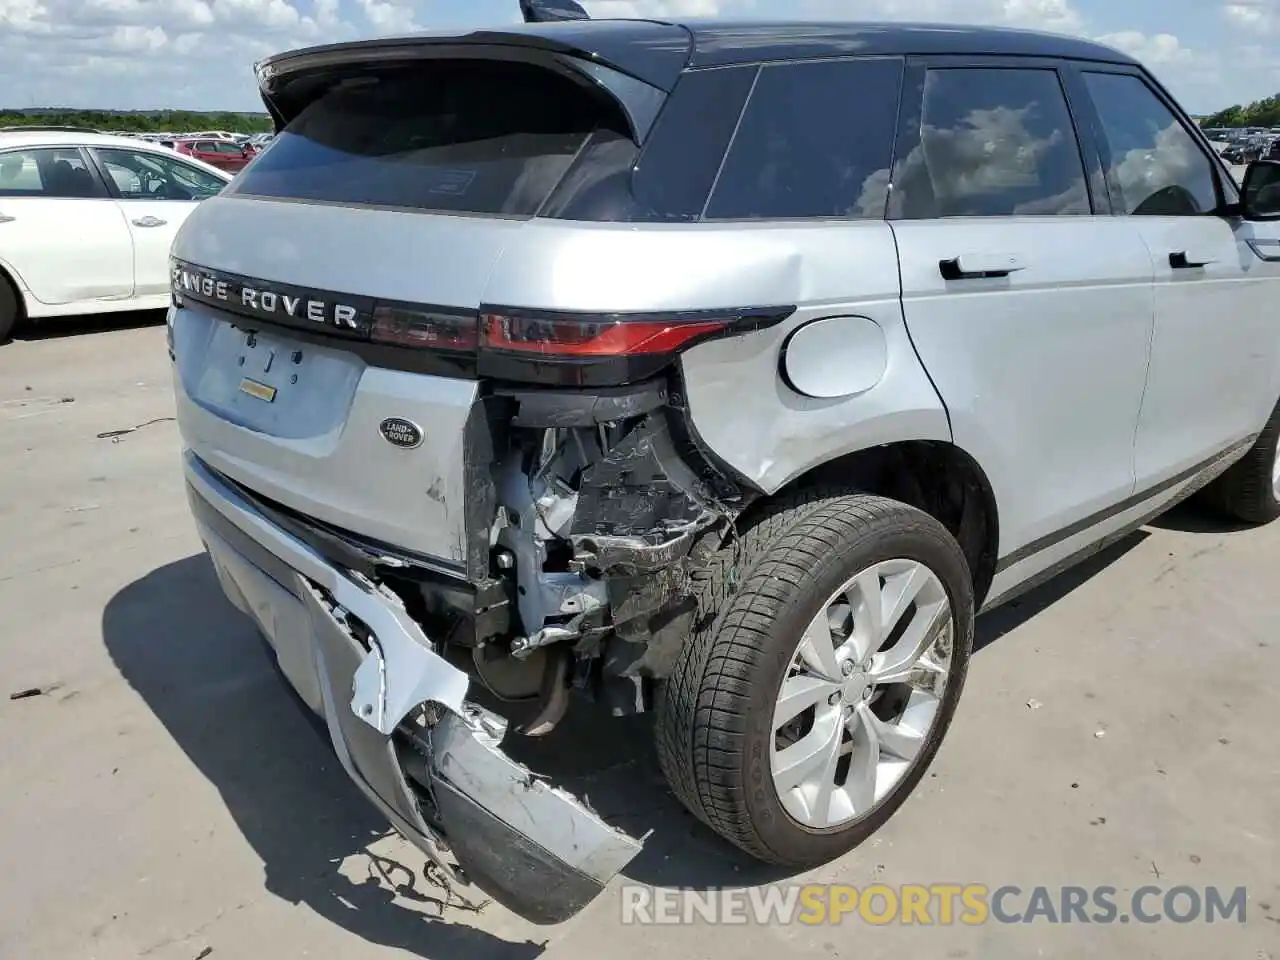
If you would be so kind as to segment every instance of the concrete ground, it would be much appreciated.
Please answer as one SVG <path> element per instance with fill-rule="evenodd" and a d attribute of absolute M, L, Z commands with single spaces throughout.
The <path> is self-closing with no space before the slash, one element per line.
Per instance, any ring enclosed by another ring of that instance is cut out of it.
<path fill-rule="evenodd" d="M 42 694 L 0 704 L 0 957 L 186 960 L 275 957 L 524 960 L 528 958 L 762 958 L 778 956 L 885 958 L 1280 958 L 1280 752 L 1276 748 L 1280 527 L 1236 531 L 1182 508 L 1057 583 L 979 621 L 979 642 L 960 713 L 930 778 L 875 839 L 810 879 L 845 883 L 1115 886 L 1121 894 L 1146 884 L 1248 887 L 1246 923 L 880 927 L 622 927 L 618 886 L 562 928 L 534 928 L 493 905 L 478 915 L 441 907 L 413 852 L 367 809 L 279 681 L 246 621 L 223 600 L 189 521 L 181 484 L 163 327 L 131 318 L 66 329 L 0 347 L 0 676 L 3 694 L 38 687 Z M 641 722 L 615 729 L 580 720 L 552 743 L 604 813 L 655 834 L 625 878 L 664 887 L 737 887 L 781 879 L 742 860 L 681 811 L 661 787 Z"/>

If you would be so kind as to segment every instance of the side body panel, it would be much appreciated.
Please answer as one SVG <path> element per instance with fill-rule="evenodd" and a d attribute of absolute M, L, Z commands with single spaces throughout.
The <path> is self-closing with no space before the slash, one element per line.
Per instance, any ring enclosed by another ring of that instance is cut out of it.
<path fill-rule="evenodd" d="M 1156 272 L 1156 317 L 1149 382 L 1137 436 L 1137 475 L 1140 489 L 1155 485 L 1261 429 L 1280 396 L 1280 307 L 1280 263 L 1268 263 L 1259 258 L 1238 234 L 1252 232 L 1250 226 L 1215 217 L 1131 217 L 1151 250 Z M 1208 261 L 1201 267 L 1174 269 L 1169 257 L 1177 251 Z"/>
<path fill-rule="evenodd" d="M 1138 492 L 1162 487 L 1261 430 L 1280 395 L 1280 339 L 1276 334 L 1276 305 L 1280 292 L 1280 262 L 1270 261 L 1254 247 L 1260 238 L 1280 238 L 1280 224 L 1250 224 L 1228 214 L 1239 195 L 1238 185 L 1201 130 L 1151 75 L 1136 67 L 1078 64 L 1072 82 L 1085 119 L 1085 135 L 1105 172 L 1104 188 L 1112 213 L 1140 234 L 1153 259 L 1155 319 L 1149 376 L 1135 442 L 1135 469 Z"/>
<path fill-rule="evenodd" d="M 9 265 L 29 294 L 30 316 L 41 315 L 40 305 L 55 307 L 85 301 L 127 300 L 133 293 L 133 248 L 128 226 L 118 205 L 110 198 L 0 197 L 0 257 Z"/>
<path fill-rule="evenodd" d="M 1088 217 L 910 220 L 893 224 L 901 256 L 904 309 L 913 340 L 950 414 L 956 443 L 974 456 L 989 477 L 1000 512 L 1000 558 L 1009 558 L 1106 507 L 1124 500 L 1134 491 L 1133 442 L 1145 382 L 1153 322 L 1152 264 L 1142 239 L 1126 221 Z M 1015 255 L 1023 267 L 1005 278 L 944 279 L 939 262 L 977 251 Z"/>
<path fill-rule="evenodd" d="M 196 201 L 175 200 L 123 199 L 118 201 L 132 236 L 134 259 L 134 296 L 164 296 L 170 288 L 169 254 L 178 231 L 185 220 L 195 208 Z"/>

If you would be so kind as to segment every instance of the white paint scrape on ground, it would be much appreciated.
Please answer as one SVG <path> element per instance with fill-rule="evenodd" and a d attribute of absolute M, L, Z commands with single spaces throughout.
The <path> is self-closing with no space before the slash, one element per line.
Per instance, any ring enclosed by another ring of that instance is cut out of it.
<path fill-rule="evenodd" d="M 1122 897 L 1143 885 L 1248 888 L 1246 923 L 871 926 L 852 916 L 842 926 L 623 926 L 621 880 L 573 922 L 536 929 L 493 905 L 478 915 L 441 907 L 417 855 L 365 806 L 274 671 L 249 624 L 224 601 L 187 516 L 162 325 L 124 327 L 113 321 L 91 329 L 22 340 L 0 349 L 0 680 L 0 957 L 182 960 L 273 957 L 523 960 L 535 958 L 774 960 L 777 956 L 997 960 L 1004 958 L 1280 958 L 1280 778 L 1278 665 L 1280 527 L 1237 531 L 1185 507 L 1018 605 L 985 617 L 959 716 L 930 777 L 877 838 L 805 879 L 842 883 L 1114 886 Z M 661 785 L 642 721 L 617 725 L 581 713 L 530 755 L 579 784 L 601 812 L 632 829 L 656 831 L 624 880 L 667 888 L 749 887 L 788 879 L 745 861 L 680 810 Z"/>

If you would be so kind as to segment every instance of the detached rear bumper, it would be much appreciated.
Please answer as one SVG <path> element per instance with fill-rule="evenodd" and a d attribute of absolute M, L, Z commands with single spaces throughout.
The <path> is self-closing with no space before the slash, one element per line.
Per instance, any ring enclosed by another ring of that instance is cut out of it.
<path fill-rule="evenodd" d="M 337 757 L 352 780 L 404 836 L 455 878 L 455 863 L 478 888 L 522 916 L 536 923 L 558 923 L 578 913 L 639 851 L 641 842 L 607 825 L 568 793 L 551 787 L 500 752 L 505 722 L 465 701 L 470 678 L 436 654 L 434 646 L 396 600 L 371 583 L 336 566 L 274 524 L 189 451 L 183 455 L 189 498 L 199 531 L 228 598 L 257 623 L 276 654 L 282 672 L 304 701 L 325 720 Z"/>

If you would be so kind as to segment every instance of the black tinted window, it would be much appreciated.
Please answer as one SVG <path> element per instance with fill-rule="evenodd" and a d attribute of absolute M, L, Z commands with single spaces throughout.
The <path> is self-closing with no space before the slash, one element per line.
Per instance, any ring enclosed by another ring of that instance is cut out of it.
<path fill-rule="evenodd" d="M 1114 74 L 1086 73 L 1084 77 L 1100 118 L 1105 163 L 1109 185 L 1117 212 L 1141 215 L 1195 215 L 1217 209 L 1218 197 L 1212 163 L 1177 117 L 1138 76 Z"/>
<path fill-rule="evenodd" d="M 103 195 L 100 182 L 87 166 L 81 152 L 75 148 L 50 148 L 46 149 L 18 150 L 0 153 L 0 197 L 95 198 Z"/>
<path fill-rule="evenodd" d="M 690 221 L 700 217 L 758 69 L 753 67 L 693 71 L 683 75 L 665 104 L 641 152 L 627 137 L 606 131 L 596 133 L 544 208 L 541 215 L 555 218 L 594 221 Z"/>
<path fill-rule="evenodd" d="M 773 65 L 762 68 L 707 209 L 708 219 L 763 218 L 884 217 L 903 64 L 894 58 Z"/>
<path fill-rule="evenodd" d="M 931 70 L 926 74 L 918 142 L 901 162 L 895 176 L 894 215 L 905 219 L 960 216 L 1075 215 L 1091 213 L 1082 157 L 1058 74 L 1046 69 L 963 68 Z"/>
<path fill-rule="evenodd" d="M 424 64 L 409 72 L 369 76 L 336 88 L 308 106 L 246 170 L 235 190 L 259 196 L 462 212 L 528 216 L 536 212 L 568 168 L 588 136 L 599 127 L 626 129 L 614 106 L 555 72 L 523 63 L 451 60 Z"/>

